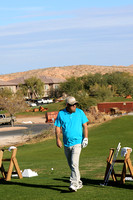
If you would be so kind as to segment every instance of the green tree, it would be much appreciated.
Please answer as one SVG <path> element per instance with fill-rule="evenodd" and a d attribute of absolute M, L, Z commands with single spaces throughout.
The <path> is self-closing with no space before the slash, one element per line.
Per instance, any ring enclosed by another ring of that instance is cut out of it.
<path fill-rule="evenodd" d="M 98 73 L 95 74 L 92 74 L 86 75 L 82 77 L 84 88 L 89 91 L 90 87 L 95 85 L 96 84 L 100 85 L 100 86 L 108 84 L 104 81 L 106 80 L 103 80 L 103 78 L 102 74 Z"/>
<path fill-rule="evenodd" d="M 51 88 L 48 94 L 49 97 L 52 98 L 56 99 L 57 98 L 61 96 L 62 96 L 62 94 L 58 88 L 54 88 L 56 89 Z"/>
<path fill-rule="evenodd" d="M 59 89 L 61 94 L 64 93 L 68 94 L 69 95 L 73 95 L 78 93 L 76 92 L 83 90 L 83 86 L 82 82 L 79 78 L 73 77 L 69 79 L 67 79 L 67 81 L 60 84 L 60 88 Z"/>
<path fill-rule="evenodd" d="M 20 84 L 20 89 L 23 93 L 24 95 L 29 96 L 33 99 L 33 98 L 42 97 L 44 94 L 44 84 L 41 80 L 41 79 L 35 77 L 31 77 L 31 78 L 26 79 L 24 84 Z"/>
<path fill-rule="evenodd" d="M 0 96 L 0 107 L 5 110 L 10 114 L 10 117 L 12 118 L 11 122 L 12 120 L 12 125 L 13 127 L 13 118 L 15 114 L 21 111 L 24 111 L 27 107 L 27 105 L 22 97 L 23 96 L 18 96 L 17 94 L 14 94 L 10 95 L 6 95 L 8 96 L 4 95 L 5 96 L 1 95 Z"/>
<path fill-rule="evenodd" d="M 29 90 L 27 85 L 25 84 L 20 84 L 19 86 L 19 90 L 18 88 L 17 93 L 23 94 L 25 96 L 29 96 Z"/>
<path fill-rule="evenodd" d="M 0 88 L 0 96 L 4 98 L 5 97 L 11 97 L 13 93 L 12 92 L 10 88 L 4 87 L 6 88 Z"/>
<path fill-rule="evenodd" d="M 90 106 L 96 105 L 97 101 L 97 100 L 89 96 L 89 95 L 85 90 L 81 90 L 83 91 L 80 91 L 76 94 L 74 95 L 76 99 L 78 102 L 78 107 L 82 109 L 83 110 L 89 110 Z"/>
<path fill-rule="evenodd" d="M 101 86 L 97 84 L 95 84 L 95 85 L 90 87 L 90 96 L 97 99 L 97 100 L 104 101 L 108 99 L 113 96 L 113 93 L 110 88 L 105 86 Z"/>
<path fill-rule="evenodd" d="M 74 96 L 78 99 L 79 103 L 79 106 L 83 109 L 88 109 L 89 106 L 94 105 L 99 101 L 104 101 L 109 99 L 113 96 L 118 95 L 120 96 L 133 95 L 133 77 L 132 77 L 127 73 L 115 72 L 113 73 L 107 73 L 104 75 L 98 73 L 94 74 L 89 74 L 81 77 L 75 78 L 77 77 L 73 77 L 69 79 L 65 82 L 60 85 L 60 94 L 66 93 L 64 94 Z"/>
<path fill-rule="evenodd" d="M 112 73 L 108 74 L 108 73 L 103 76 L 103 79 L 106 79 L 108 86 L 109 84 L 112 90 L 113 91 L 117 94 L 115 95 L 123 96 L 130 95 L 128 94 L 132 95 L 133 93 L 133 78 L 127 73 L 120 72 L 116 72 Z"/>

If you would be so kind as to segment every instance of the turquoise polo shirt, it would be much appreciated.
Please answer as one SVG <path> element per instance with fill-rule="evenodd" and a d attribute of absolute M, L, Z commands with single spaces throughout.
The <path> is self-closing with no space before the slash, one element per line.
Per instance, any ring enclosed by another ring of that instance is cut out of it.
<path fill-rule="evenodd" d="M 54 125 L 58 127 L 62 127 L 63 137 L 63 142 L 66 147 L 69 147 L 77 144 L 81 144 L 83 139 L 83 124 L 87 122 L 88 122 L 88 120 L 86 116 L 82 110 L 77 108 L 76 108 L 75 112 L 71 113 L 68 112 L 65 107 L 65 109 L 61 110 L 58 114 L 57 118 Z"/>

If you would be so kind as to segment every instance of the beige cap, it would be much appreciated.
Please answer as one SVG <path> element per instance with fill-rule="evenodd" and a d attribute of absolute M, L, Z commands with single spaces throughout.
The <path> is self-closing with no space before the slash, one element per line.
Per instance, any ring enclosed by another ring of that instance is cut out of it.
<path fill-rule="evenodd" d="M 75 97 L 70 96 L 66 98 L 66 104 L 74 105 L 75 104 L 79 102 L 77 101 L 76 101 Z"/>

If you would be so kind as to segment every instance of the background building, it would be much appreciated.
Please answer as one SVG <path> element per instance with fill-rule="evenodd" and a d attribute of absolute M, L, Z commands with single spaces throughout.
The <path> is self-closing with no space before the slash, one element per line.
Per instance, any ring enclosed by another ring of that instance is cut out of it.
<path fill-rule="evenodd" d="M 44 84 L 44 97 L 48 97 L 51 90 L 54 90 L 58 88 L 60 83 L 65 81 L 63 79 L 59 79 L 45 76 L 40 76 L 37 78 L 41 79 L 41 80 Z M 0 89 L 5 88 L 5 87 L 10 88 L 13 93 L 16 93 L 19 88 L 20 83 L 21 84 L 25 84 L 25 80 L 29 78 L 31 77 L 29 77 L 25 76 L 27 77 L 22 77 L 8 81 L 6 81 L 0 80 Z"/>

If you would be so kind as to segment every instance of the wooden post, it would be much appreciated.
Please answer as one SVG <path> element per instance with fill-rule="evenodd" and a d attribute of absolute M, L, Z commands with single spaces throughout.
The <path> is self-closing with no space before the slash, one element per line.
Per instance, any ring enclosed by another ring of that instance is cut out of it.
<path fill-rule="evenodd" d="M 113 160 L 114 152 L 115 149 L 113 148 L 111 148 L 109 153 L 109 157 L 107 159 L 107 165 L 105 174 L 104 179 L 104 183 L 108 174 Z M 117 181 L 114 170 L 113 168 L 111 175 L 113 180 L 116 181 Z"/>
<path fill-rule="evenodd" d="M 16 158 L 17 148 L 16 148 L 12 150 L 12 155 L 10 161 L 9 168 L 7 174 L 6 181 L 9 181 L 11 178 L 12 173 L 13 169 L 14 166 L 20 179 L 22 178 L 22 176 L 18 163 Z"/>
<path fill-rule="evenodd" d="M 132 164 L 130 159 L 130 155 L 131 151 L 130 149 L 127 149 L 127 153 L 125 157 L 124 163 L 122 171 L 121 179 L 120 183 L 122 184 L 125 183 L 125 180 L 127 169 L 129 169 L 130 175 L 133 179 L 133 169 Z"/>
<path fill-rule="evenodd" d="M 113 181 L 117 181 L 117 177 L 120 177 L 120 183 L 123 184 L 125 183 L 125 179 L 126 175 L 128 177 L 132 177 L 133 179 L 133 168 L 130 157 L 131 150 L 129 149 L 127 149 L 127 152 L 125 158 L 126 159 L 116 160 L 115 163 L 121 163 L 123 164 L 122 173 L 120 174 L 116 174 L 114 170 L 114 167 L 111 174 L 112 176 Z M 106 176 L 108 175 L 110 168 L 111 164 L 112 164 L 114 152 L 114 148 L 111 148 L 110 150 L 109 157 L 107 159 L 107 165 L 105 173 L 104 181 L 106 180 Z M 129 169 L 130 174 L 127 174 L 127 169 Z"/>
<path fill-rule="evenodd" d="M 0 170 L 2 175 L 5 180 L 6 177 L 6 173 L 2 163 L 3 155 L 3 150 L 0 150 Z"/>
<path fill-rule="evenodd" d="M 17 148 L 16 148 L 12 150 L 12 154 L 10 159 L 3 159 L 3 152 L 4 151 L 0 150 L 0 170 L 4 179 L 7 181 L 9 181 L 11 178 L 12 173 L 13 175 L 13 168 L 14 166 L 16 170 L 16 174 L 18 174 L 18 176 L 20 179 L 23 178 L 21 172 L 16 158 Z M 9 161 L 10 162 L 9 165 L 8 171 L 6 172 L 3 165 L 3 161 L 4 163 L 5 161 Z"/>
<path fill-rule="evenodd" d="M 1 149 L 0 151 L 0 167 L 1 169 L 3 155 L 3 151 Z"/>

